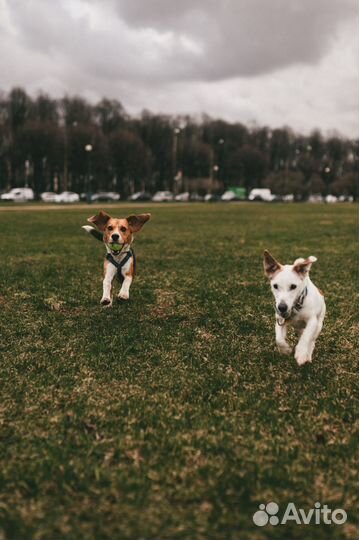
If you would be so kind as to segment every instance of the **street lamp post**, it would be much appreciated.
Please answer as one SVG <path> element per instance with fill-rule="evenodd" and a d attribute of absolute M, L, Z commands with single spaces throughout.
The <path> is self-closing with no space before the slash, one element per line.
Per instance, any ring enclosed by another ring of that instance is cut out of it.
<path fill-rule="evenodd" d="M 72 127 L 74 128 L 78 125 L 78 121 L 73 121 L 71 125 L 67 125 L 66 113 L 63 111 L 60 118 L 60 124 L 63 128 L 63 142 L 64 146 L 63 161 L 63 173 L 62 190 L 67 191 L 69 187 L 69 134 L 71 142 L 71 133 L 68 129 Z"/>
<path fill-rule="evenodd" d="M 180 127 L 176 127 L 173 131 L 173 140 L 172 159 L 173 163 L 172 178 L 172 189 L 174 194 L 176 194 L 177 188 L 178 175 L 177 172 L 177 164 L 178 142 L 178 137 L 181 131 Z"/>
<path fill-rule="evenodd" d="M 216 179 L 217 180 L 219 180 L 219 174 L 220 168 L 216 163 L 213 167 L 212 184 L 212 193 L 213 193 L 215 186 Z"/>
<path fill-rule="evenodd" d="M 224 147 L 225 140 L 221 137 L 218 141 L 218 161 L 219 165 L 218 170 L 219 170 L 218 177 L 218 181 L 223 182 L 223 186 L 225 190 L 226 188 L 226 181 L 223 177 L 224 165 L 224 157 L 225 145 Z"/>
<path fill-rule="evenodd" d="M 329 188 L 330 178 L 331 168 L 328 166 L 327 165 L 324 169 L 324 176 L 325 188 L 326 195 L 330 194 L 329 193 Z"/>
<path fill-rule="evenodd" d="M 94 147 L 90 144 L 86 144 L 84 149 L 87 153 L 88 157 L 88 167 L 87 182 L 86 197 L 87 201 L 90 205 L 91 201 L 91 174 L 92 173 L 91 168 L 92 163 L 91 162 L 91 153 Z"/>
<path fill-rule="evenodd" d="M 30 161 L 27 159 L 25 162 L 25 187 L 29 187 L 29 183 L 30 169 Z"/>

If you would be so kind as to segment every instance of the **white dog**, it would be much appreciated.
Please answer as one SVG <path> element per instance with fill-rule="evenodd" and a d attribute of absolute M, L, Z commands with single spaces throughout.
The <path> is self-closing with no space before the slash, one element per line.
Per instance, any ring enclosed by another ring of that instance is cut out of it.
<path fill-rule="evenodd" d="M 313 284 L 309 277 L 309 272 L 313 262 L 317 260 L 313 255 L 306 259 L 300 258 L 295 261 L 293 265 L 283 265 L 276 261 L 268 251 L 264 251 L 264 272 L 270 280 L 271 287 L 275 298 L 276 321 L 275 329 L 276 341 L 279 351 L 284 354 L 290 354 L 292 349 L 286 340 L 287 328 L 290 323 L 299 332 L 300 336 L 298 343 L 295 349 L 295 358 L 299 366 L 312 361 L 312 356 L 316 340 L 320 333 L 323 325 L 326 309 L 323 293 Z"/>

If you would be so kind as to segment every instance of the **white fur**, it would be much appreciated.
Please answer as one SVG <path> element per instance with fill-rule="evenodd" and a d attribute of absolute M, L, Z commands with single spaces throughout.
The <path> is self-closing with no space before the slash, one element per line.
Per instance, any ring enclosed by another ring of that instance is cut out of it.
<path fill-rule="evenodd" d="M 300 258 L 295 261 L 293 265 L 278 265 L 278 270 L 271 273 L 267 271 L 276 304 L 276 321 L 275 330 L 276 342 L 279 352 L 286 354 L 290 354 L 292 350 L 286 339 L 288 325 L 292 325 L 298 332 L 300 337 L 295 350 L 295 358 L 299 366 L 307 362 L 311 362 L 316 340 L 322 329 L 326 308 L 324 297 L 310 279 L 309 272 L 311 266 L 317 259 L 312 256 L 307 259 Z M 297 312 L 295 308 L 296 303 L 303 293 L 307 287 L 307 293 L 303 301 L 302 308 Z M 298 273 L 294 268 L 299 264 L 304 264 L 304 273 Z M 279 305 L 288 307 L 284 313 L 279 310 Z"/>
<path fill-rule="evenodd" d="M 113 279 L 114 279 L 117 273 L 117 269 L 114 265 L 109 263 L 106 268 L 105 275 L 103 281 L 103 294 L 100 303 L 105 307 L 112 307 L 112 299 L 111 292 Z"/>
<path fill-rule="evenodd" d="M 110 261 L 107 265 L 103 282 L 103 294 L 100 303 L 105 307 L 112 307 L 112 298 L 111 293 L 112 287 L 112 283 L 117 273 L 117 269 Z M 132 276 L 127 276 L 126 273 L 130 271 L 132 261 L 131 257 L 121 269 L 122 276 L 125 277 L 118 295 L 118 299 L 127 300 L 129 299 L 129 291 L 132 281 Z M 119 263 L 125 257 L 127 250 L 118 255 L 112 254 L 113 258 Z"/>

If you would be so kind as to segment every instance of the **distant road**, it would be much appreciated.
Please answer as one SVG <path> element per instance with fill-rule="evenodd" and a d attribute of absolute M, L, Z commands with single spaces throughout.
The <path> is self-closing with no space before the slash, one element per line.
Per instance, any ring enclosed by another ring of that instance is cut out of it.
<path fill-rule="evenodd" d="M 0 206 L 0 212 L 24 211 L 22 210 L 31 211 L 68 210 L 83 210 L 92 208 L 96 210 L 99 208 L 124 208 L 149 207 L 153 208 L 164 207 L 177 207 L 194 206 L 198 204 L 204 205 L 202 203 L 197 203 L 193 202 L 189 203 L 179 202 L 162 203 L 146 202 L 132 202 L 124 201 L 126 202 L 114 203 L 94 203 L 90 204 L 84 203 L 53 204 L 31 203 L 6 203 Z"/>

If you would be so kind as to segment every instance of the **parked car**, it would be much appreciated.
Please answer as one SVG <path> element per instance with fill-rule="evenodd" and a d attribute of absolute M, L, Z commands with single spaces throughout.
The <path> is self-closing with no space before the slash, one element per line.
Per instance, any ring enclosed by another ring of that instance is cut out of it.
<path fill-rule="evenodd" d="M 246 188 L 242 187 L 229 187 L 229 189 L 222 194 L 221 199 L 223 201 L 228 201 L 245 200 L 246 198 Z"/>
<path fill-rule="evenodd" d="M 157 191 L 153 197 L 152 196 L 152 201 L 155 202 L 164 202 L 173 201 L 173 196 L 172 192 L 168 191 Z"/>
<path fill-rule="evenodd" d="M 196 192 L 192 193 L 191 193 L 187 191 L 179 194 L 175 196 L 175 200 L 179 202 L 201 202 L 205 199 L 197 193 Z"/>
<path fill-rule="evenodd" d="M 308 202 L 311 203 L 322 203 L 323 201 L 323 196 L 320 194 L 311 194 L 308 199 Z"/>
<path fill-rule="evenodd" d="M 41 200 L 45 202 L 50 203 L 56 202 L 56 193 L 52 192 L 42 192 L 40 196 Z"/>
<path fill-rule="evenodd" d="M 335 196 L 331 194 L 329 194 L 325 196 L 325 202 L 328 203 L 334 203 L 338 202 L 338 197 Z"/>
<path fill-rule="evenodd" d="M 221 200 L 220 196 L 219 195 L 207 193 L 204 198 L 204 201 L 207 202 L 217 202 Z"/>
<path fill-rule="evenodd" d="M 353 196 L 349 195 L 340 195 L 339 198 L 339 202 L 353 202 L 354 200 Z"/>
<path fill-rule="evenodd" d="M 151 196 L 148 192 L 142 191 L 132 194 L 128 199 L 129 201 L 136 202 L 147 201 L 151 200 Z"/>
<path fill-rule="evenodd" d="M 65 191 L 61 193 L 56 195 L 55 202 L 58 203 L 71 203 L 78 202 L 80 199 L 79 194 L 69 191 Z"/>
<path fill-rule="evenodd" d="M 285 202 L 294 202 L 295 196 L 294 198 L 294 194 L 287 194 L 282 196 L 282 201 Z"/>
<path fill-rule="evenodd" d="M 221 200 L 226 202 L 238 200 L 238 198 L 234 192 L 230 190 L 228 190 L 224 192 L 221 197 Z"/>
<path fill-rule="evenodd" d="M 178 194 L 175 196 L 175 200 L 179 202 L 188 202 L 190 199 L 190 194 L 187 190 L 187 192 L 183 192 Z"/>
<path fill-rule="evenodd" d="M 190 201 L 195 202 L 202 202 L 204 201 L 204 197 L 195 192 L 190 194 Z"/>
<path fill-rule="evenodd" d="M 119 194 L 115 192 L 97 192 L 91 196 L 91 201 L 94 202 L 112 202 L 119 201 L 120 199 L 120 194 Z"/>
<path fill-rule="evenodd" d="M 31 188 L 27 188 L 21 187 L 23 188 L 13 188 L 7 193 L 3 193 L 1 196 L 1 200 L 6 201 L 20 202 L 24 202 L 32 200 L 34 200 L 34 193 L 32 189 Z"/>
<path fill-rule="evenodd" d="M 248 198 L 249 201 L 258 201 L 271 202 L 276 197 L 270 192 L 272 191 L 268 188 L 255 188 L 250 191 Z"/>

